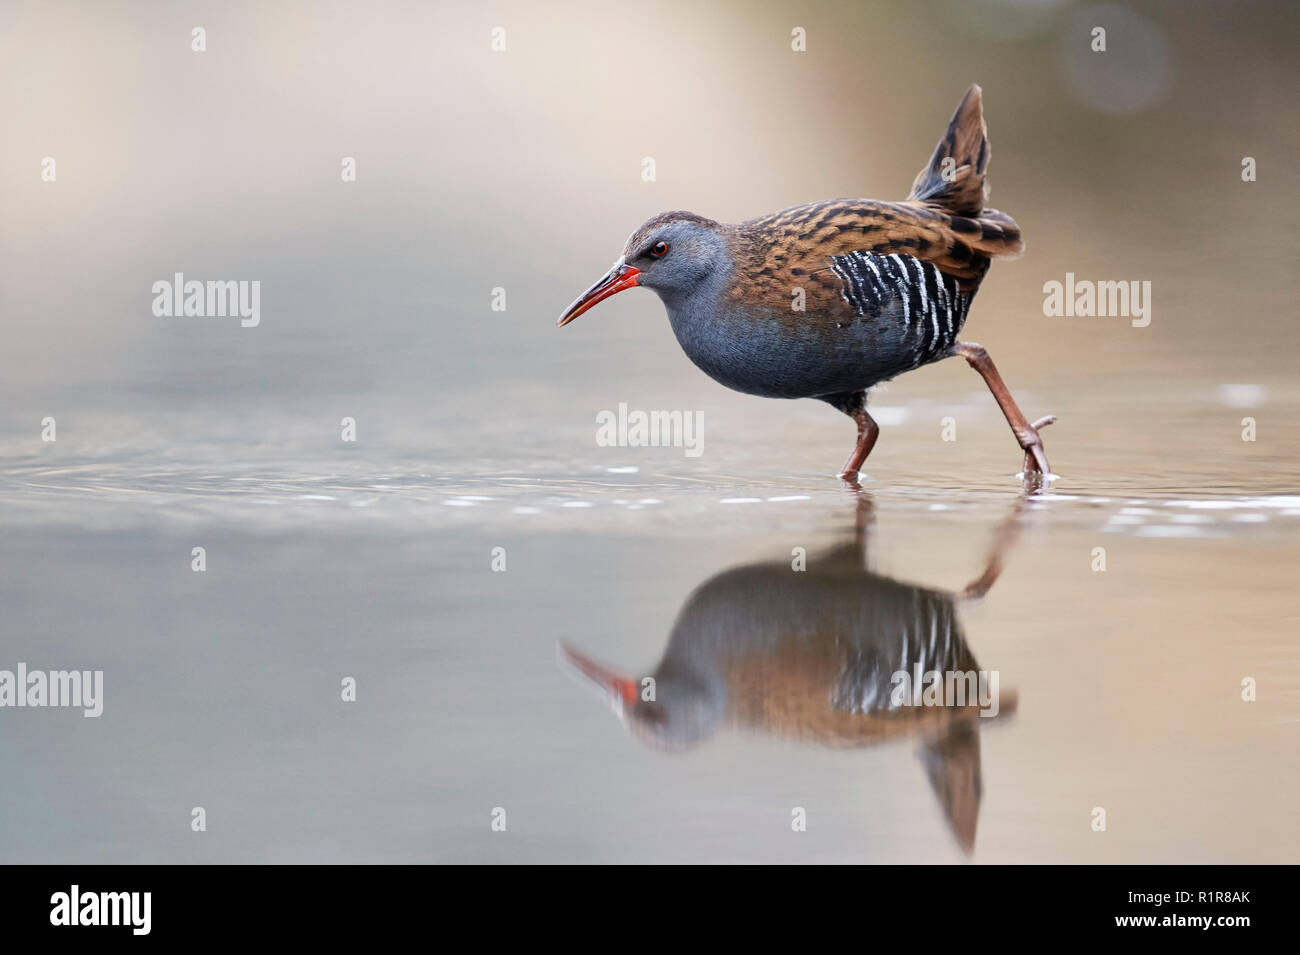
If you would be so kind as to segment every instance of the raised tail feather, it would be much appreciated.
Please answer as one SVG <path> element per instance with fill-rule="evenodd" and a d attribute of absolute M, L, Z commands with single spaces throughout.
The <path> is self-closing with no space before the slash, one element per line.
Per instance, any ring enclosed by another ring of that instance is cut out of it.
<path fill-rule="evenodd" d="M 972 85 L 956 109 L 943 136 L 938 143 L 929 161 L 915 179 L 908 200 L 953 217 L 971 220 L 979 225 L 977 230 L 958 225 L 957 230 L 972 248 L 988 256 L 1013 255 L 1023 251 L 1020 229 L 1009 215 L 983 207 L 987 192 L 986 173 L 990 152 L 982 110 L 982 91 L 978 85 Z"/>

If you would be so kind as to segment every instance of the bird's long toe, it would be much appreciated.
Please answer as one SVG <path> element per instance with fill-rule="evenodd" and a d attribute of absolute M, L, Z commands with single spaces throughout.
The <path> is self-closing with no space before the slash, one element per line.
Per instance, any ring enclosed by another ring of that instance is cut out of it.
<path fill-rule="evenodd" d="M 1016 429 L 1016 435 L 1021 446 L 1025 453 L 1024 469 L 1025 473 L 1037 472 L 1046 475 L 1051 473 L 1050 466 L 1047 460 L 1039 429 L 1051 424 L 1057 420 L 1055 415 L 1049 415 L 1041 418 L 1029 425 L 1024 429 Z"/>

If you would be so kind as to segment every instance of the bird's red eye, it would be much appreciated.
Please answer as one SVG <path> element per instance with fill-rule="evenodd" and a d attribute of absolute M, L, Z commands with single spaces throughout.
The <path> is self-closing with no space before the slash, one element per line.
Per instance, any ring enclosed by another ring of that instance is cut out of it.
<path fill-rule="evenodd" d="M 662 257 L 668 252 L 668 245 L 662 241 L 658 241 L 652 248 L 651 252 L 654 257 Z"/>

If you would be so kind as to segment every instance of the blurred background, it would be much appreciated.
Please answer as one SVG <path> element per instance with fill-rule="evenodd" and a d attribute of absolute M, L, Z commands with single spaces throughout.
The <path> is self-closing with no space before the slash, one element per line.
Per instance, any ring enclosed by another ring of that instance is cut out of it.
<path fill-rule="evenodd" d="M 732 222 L 829 196 L 904 197 L 967 86 L 981 84 L 991 144 L 990 203 L 1020 222 L 1027 253 L 991 268 L 962 336 L 986 345 L 1028 416 L 1059 415 L 1044 439 L 1060 480 L 1029 503 L 1003 578 L 966 622 L 973 653 L 1020 694 L 1015 718 L 984 737 L 985 798 L 973 858 L 983 861 L 1295 861 L 1300 659 L 1294 644 L 1300 426 L 1294 299 L 1300 10 L 1293 2 L 1069 2 L 1065 0 L 564 3 L 10 2 L 0 6 L 0 209 L 0 597 L 6 629 L 0 663 L 105 668 L 106 715 L 0 711 L 0 849 L 10 861 L 756 860 L 961 861 L 909 744 L 833 754 L 791 739 L 727 735 L 679 757 L 646 748 L 555 666 L 557 639 L 627 667 L 653 667 L 687 595 L 717 572 L 844 539 L 858 505 L 835 481 L 853 426 L 819 402 L 771 402 L 728 392 L 689 364 L 653 294 L 623 294 L 561 331 L 554 318 L 609 265 L 636 224 L 670 208 Z M 873 398 L 883 432 L 863 484 L 875 507 L 875 569 L 914 585 L 956 591 L 983 567 L 990 538 L 1017 497 L 1019 454 L 982 382 L 961 362 L 909 373 Z M 706 453 L 596 446 L 595 415 L 619 405 L 704 412 Z M 155 317 L 152 284 L 179 271 L 189 279 L 261 281 L 261 320 Z M 1045 317 L 1044 282 L 1077 279 L 1151 282 L 1152 319 Z M 805 842 L 790 842 L 790 805 L 819 805 Z M 201 839 L 187 829 L 193 804 L 223 821 Z M 340 711 L 340 675 L 361 674 L 359 703 Z M 488 811 L 511 808 L 511 842 L 488 830 Z M 1087 828 L 1095 805 L 1112 807 L 1108 834 Z M 193 545 L 209 547 L 206 576 L 188 569 Z M 1259 702 L 1239 701 L 1244 676 L 1259 680 Z M 490 572 L 494 546 L 510 553 L 508 573 Z M 960 441 L 939 440 L 944 417 L 958 421 Z M 358 441 L 340 441 L 342 417 L 356 418 Z M 43 418 L 57 419 L 57 442 L 41 441 Z"/>
<path fill-rule="evenodd" d="M 378 447 L 483 457 L 518 466 L 519 407 L 564 442 L 590 441 L 594 411 L 617 406 L 704 409 L 716 435 L 747 433 L 776 445 L 812 431 L 807 458 L 844 457 L 845 426 L 817 403 L 774 406 L 727 392 L 698 373 L 676 346 L 654 295 L 626 295 L 560 333 L 552 319 L 617 256 L 629 231 L 654 212 L 681 207 L 727 222 L 830 196 L 903 197 L 968 84 L 983 85 L 992 148 L 990 204 L 1013 214 L 1025 231 L 1027 255 L 992 269 L 965 332 L 988 347 L 1014 389 L 1045 390 L 1059 415 L 1075 409 L 1070 445 L 1052 449 L 1063 469 L 1080 441 L 1134 441 L 1134 402 L 1181 401 L 1219 383 L 1265 383 L 1289 398 L 1297 333 L 1288 282 L 1297 194 L 1297 10 L 1288 2 L 1075 4 L 1042 0 L 976 0 L 950 3 L 644 3 L 631 10 L 583 3 L 279 3 L 8 3 L 1 14 L 7 149 L 0 156 L 0 293 L 6 332 L 0 359 L 0 432 L 21 454 L 43 415 L 60 418 L 59 454 L 100 445 L 104 429 L 81 426 L 85 415 L 113 414 L 111 448 L 231 436 L 239 444 L 327 441 L 344 412 L 364 420 L 360 439 Z M 263 321 L 255 330 L 228 321 L 155 318 L 151 283 L 180 271 L 193 278 L 260 279 Z M 1154 315 L 1144 330 L 1117 319 L 1045 319 L 1042 285 L 1070 271 L 1080 278 L 1151 281 Z M 925 369 L 890 387 L 921 396 L 976 385 L 969 371 L 950 363 Z M 1174 455 L 1181 442 L 1146 430 L 1141 440 Z M 1107 28 L 1107 52 L 1091 52 L 1093 26 Z M 356 158 L 357 182 L 340 181 L 342 157 Z M 41 181 L 43 157 L 57 160 L 57 183 Z M 206 29 L 207 52 L 191 51 L 192 27 Z M 1257 159 L 1258 181 L 1242 182 L 1244 156 Z M 794 27 L 806 29 L 807 52 L 791 51 Z M 493 288 L 506 289 L 507 311 L 491 310 Z M 645 156 L 655 158 L 657 180 L 641 180 Z M 505 52 L 490 48 L 496 26 L 505 28 Z"/>

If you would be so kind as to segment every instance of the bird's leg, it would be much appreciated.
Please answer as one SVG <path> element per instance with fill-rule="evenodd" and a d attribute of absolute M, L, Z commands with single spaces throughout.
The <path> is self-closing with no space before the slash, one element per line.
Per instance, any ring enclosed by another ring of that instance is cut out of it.
<path fill-rule="evenodd" d="M 996 581 L 1002 572 L 1005 556 L 1010 550 L 1020 531 L 1027 495 L 1022 493 L 1017 499 L 1010 512 L 1001 522 L 994 535 L 994 540 L 981 575 L 969 583 L 960 594 L 962 598 L 968 600 L 977 600 L 983 597 Z"/>
<path fill-rule="evenodd" d="M 1049 415 L 1030 424 L 1016 404 L 985 348 L 980 344 L 969 342 L 956 342 L 949 354 L 962 356 L 983 378 L 999 405 L 1025 454 L 1024 470 L 1026 474 L 1036 472 L 1046 475 L 1051 473 L 1037 429 L 1056 421 L 1055 417 Z"/>
<path fill-rule="evenodd" d="M 866 398 L 864 393 L 859 393 L 850 402 L 839 407 L 854 419 L 858 429 L 858 439 L 854 450 L 845 463 L 840 476 L 846 480 L 852 480 L 856 478 L 861 467 L 870 453 L 878 437 L 879 429 L 876 423 L 866 411 Z"/>
<path fill-rule="evenodd" d="M 855 510 L 855 532 L 854 537 L 858 560 L 861 567 L 869 569 L 869 540 L 875 517 L 874 504 L 868 493 L 861 492 L 856 495 Z"/>
<path fill-rule="evenodd" d="M 863 406 L 853 416 L 858 428 L 858 439 L 854 450 L 844 465 L 843 472 L 845 476 L 857 474 L 873 448 L 879 434 L 879 427 Z"/>

